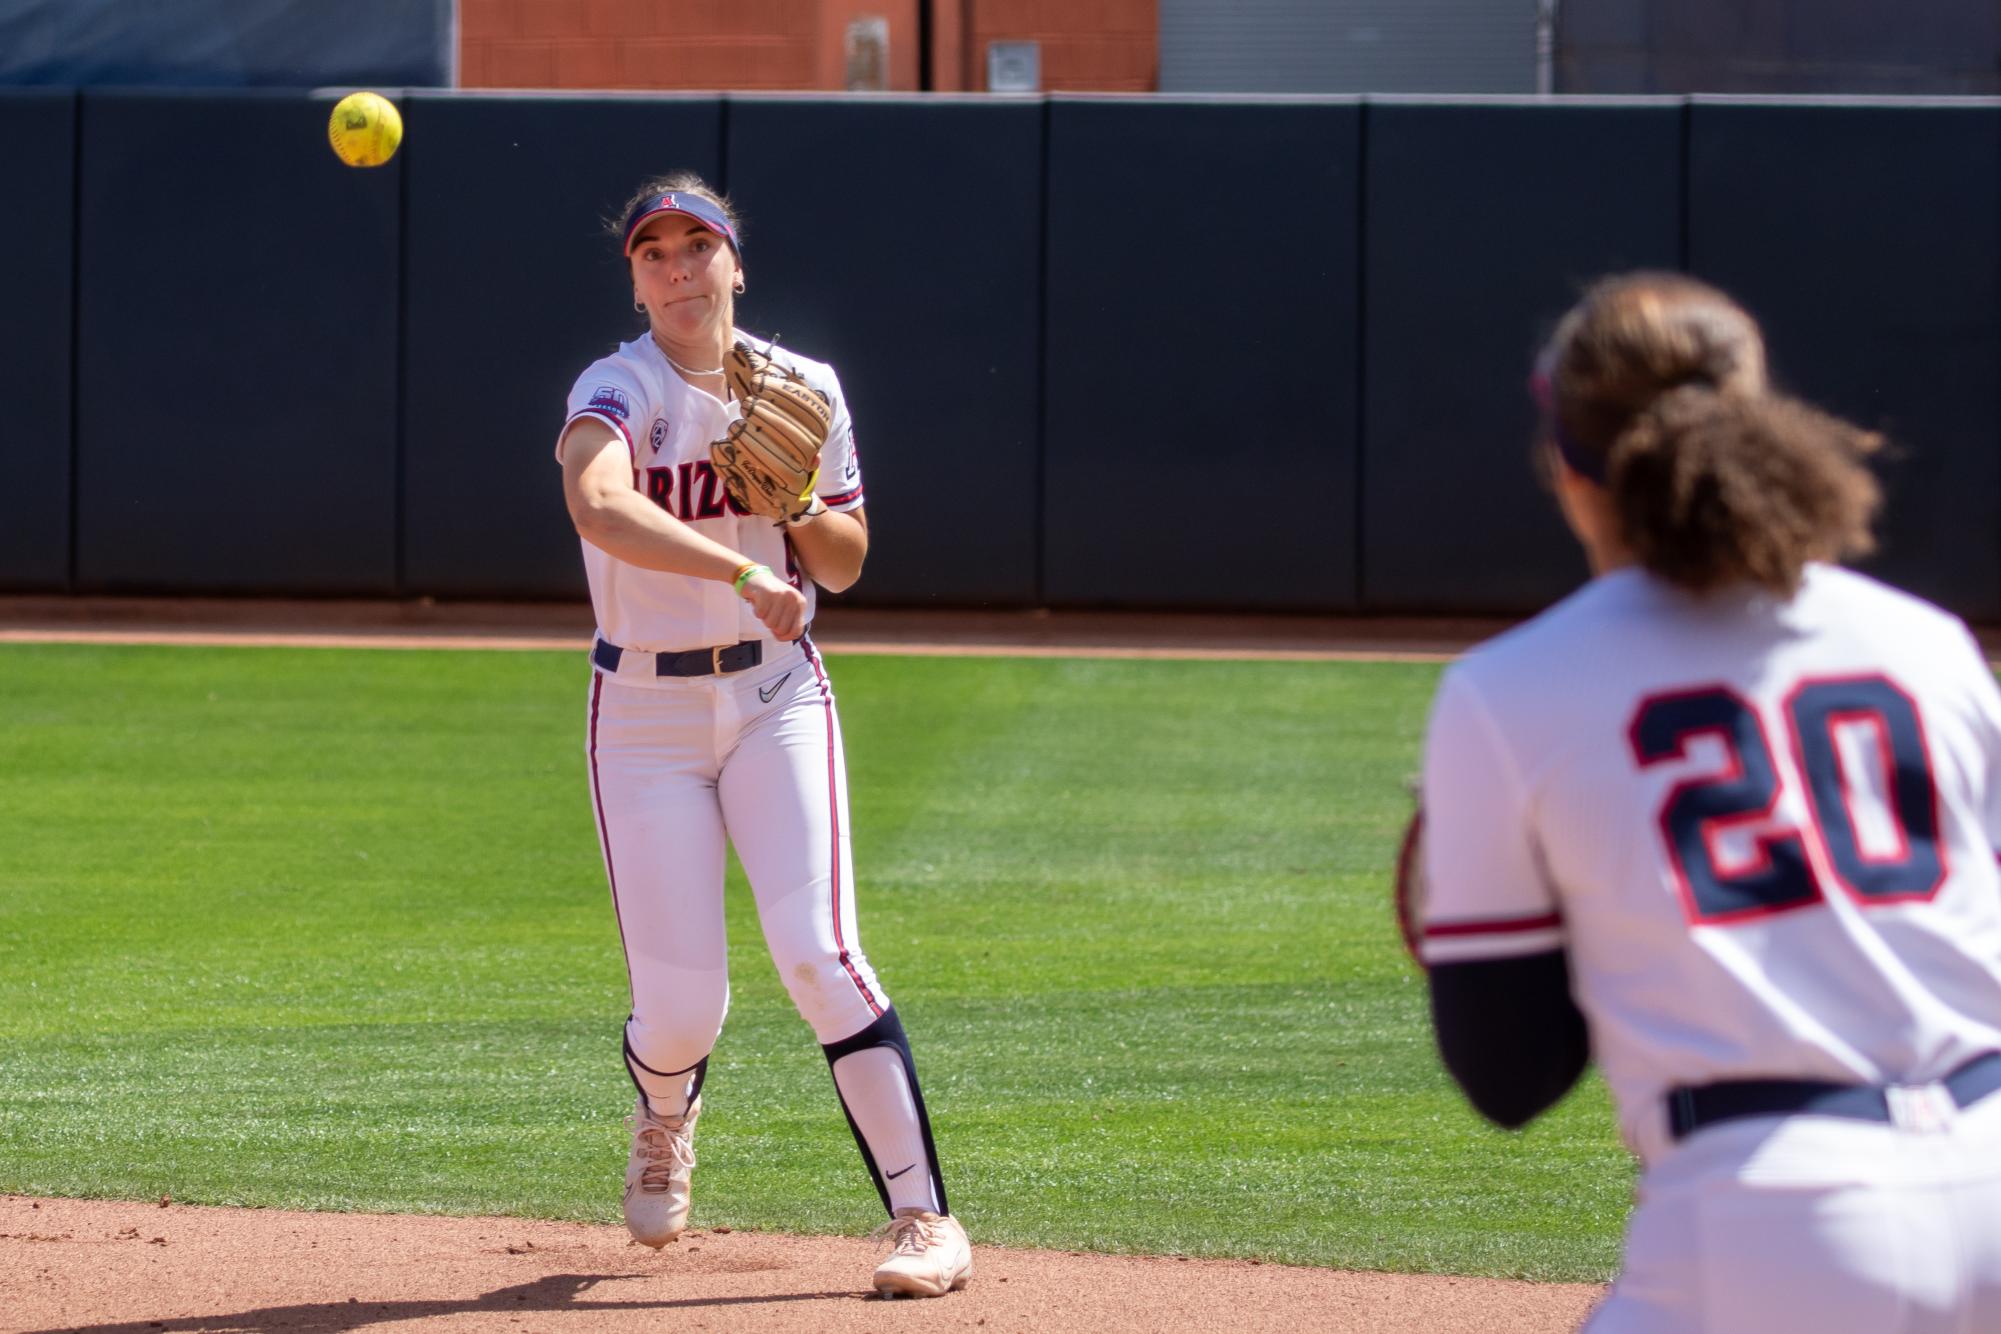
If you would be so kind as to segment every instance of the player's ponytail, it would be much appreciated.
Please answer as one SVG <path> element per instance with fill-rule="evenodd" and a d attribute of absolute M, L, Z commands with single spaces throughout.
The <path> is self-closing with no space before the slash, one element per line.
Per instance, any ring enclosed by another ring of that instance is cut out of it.
<path fill-rule="evenodd" d="M 1680 274 L 1640 273 L 1601 280 L 1564 319 L 1545 353 L 1547 428 L 1567 465 L 1605 487 L 1625 546 L 1644 568 L 1670 583 L 1698 593 L 1747 582 L 1787 596 L 1797 588 L 1805 563 L 1867 553 L 1873 545 L 1869 530 L 1881 493 L 1863 461 L 1881 445 L 1880 438 L 1767 389 L 1763 338 L 1751 317 L 1720 291 Z"/>
<path fill-rule="evenodd" d="M 1755 584 L 1785 597 L 1796 590 L 1806 562 L 1838 559 L 1874 549 L 1869 525 L 1881 499 L 1876 481 L 1861 461 L 1880 447 L 1880 439 L 1805 404 L 1778 396 L 1724 393 L 1705 385 L 1685 385 L 1661 395 L 1615 440 L 1608 459 L 1607 485 L 1623 538 L 1640 565 L 1670 583 L 1698 593 L 1742 583 Z"/>

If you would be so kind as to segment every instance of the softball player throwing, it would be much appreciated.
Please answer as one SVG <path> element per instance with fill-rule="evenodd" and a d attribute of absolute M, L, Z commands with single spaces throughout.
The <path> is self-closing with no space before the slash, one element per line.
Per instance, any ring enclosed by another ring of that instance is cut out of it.
<path fill-rule="evenodd" d="M 659 1248 L 685 1229 L 705 1068 L 727 1010 L 723 900 L 725 838 L 734 844 L 751 886 L 768 947 L 792 999 L 823 1045 L 841 1103 L 890 1216 L 891 1252 L 872 1279 L 882 1294 L 935 1296 L 965 1285 L 973 1268 L 965 1232 L 949 1211 L 915 1068 L 902 1026 L 858 942 L 842 745 L 832 686 L 808 633 L 817 583 L 839 592 L 857 579 L 868 544 L 862 483 L 846 406 L 832 369 L 738 332 L 732 299 L 744 290 L 740 229 L 728 204 L 692 176 L 649 182 L 626 208 L 619 238 L 647 330 L 577 378 L 557 448 L 568 507 L 580 535 L 597 621 L 586 741 L 591 792 L 631 987 L 624 1059 L 637 1091 L 623 1209 L 633 1238 Z M 801 446 L 807 482 L 759 489 L 752 424 L 773 417 L 775 401 L 801 415 L 768 438 Z"/>
<path fill-rule="evenodd" d="M 1863 462 L 1876 438 L 1767 389 L 1761 333 L 1722 293 L 1677 275 L 1639 274 L 1602 281 L 1561 322 L 1538 367 L 1548 474 L 1596 577 L 1562 604 L 1454 664 L 1439 687 L 1427 741 L 1417 861 L 1422 867 L 1421 945 L 1444 1062 L 1482 1113 L 1519 1126 L 1561 1098 L 1595 1052 L 1644 1173 L 1619 1278 L 1587 1327 L 1598 1334 L 1698 1331 L 1996 1331 L 2001 1323 L 2001 695 L 1966 627 L 1935 607 L 1827 562 L 1867 549 L 1878 489 Z"/>

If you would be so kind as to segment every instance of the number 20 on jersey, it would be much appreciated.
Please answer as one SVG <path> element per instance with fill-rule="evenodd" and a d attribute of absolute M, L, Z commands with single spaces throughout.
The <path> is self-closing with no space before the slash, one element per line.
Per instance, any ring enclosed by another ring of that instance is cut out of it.
<path fill-rule="evenodd" d="M 1683 781 L 1668 792 L 1656 821 L 1693 925 L 1736 923 L 1817 904 L 1825 896 L 1817 866 L 1825 867 L 1857 902 L 1865 906 L 1929 900 L 1947 878 L 1936 786 L 1920 716 L 1910 696 L 1881 674 L 1805 681 L 1788 693 L 1782 710 L 1795 768 L 1805 785 L 1810 822 L 1796 829 L 1774 820 L 1783 789 L 1764 721 L 1750 702 L 1721 684 L 1642 700 L 1627 733 L 1633 757 L 1641 768 L 1686 758 L 1690 741 L 1705 735 L 1720 741 L 1731 761 L 1725 771 Z M 1856 816 L 1858 784 L 1851 779 L 1838 738 L 1843 734 L 1860 737 L 1865 751 L 1872 749 L 1893 834 L 1890 847 L 1865 848 Z M 1718 838 L 1735 827 L 1755 829 L 1756 855 L 1743 865 L 1725 866 L 1718 855 Z"/>

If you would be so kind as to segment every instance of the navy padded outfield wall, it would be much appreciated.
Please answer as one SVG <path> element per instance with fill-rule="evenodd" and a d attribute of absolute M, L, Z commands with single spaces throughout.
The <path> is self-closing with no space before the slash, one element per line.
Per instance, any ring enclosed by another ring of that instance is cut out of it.
<path fill-rule="evenodd" d="M 1042 108 L 1037 103 L 978 97 L 828 99 L 738 96 L 728 105 L 728 190 L 744 216 L 746 294 L 738 304 L 740 324 L 835 366 L 854 418 L 870 529 L 870 556 L 856 599 L 878 604 L 1033 604 L 1036 599 Z"/>
<path fill-rule="evenodd" d="M 1364 602 L 1374 610 L 1511 613 L 1535 610 L 1583 582 L 1586 564 L 1530 465 L 1536 414 L 1525 387 L 1537 346 L 1588 280 L 1611 270 L 1679 267 L 1682 106 L 1677 101 L 1615 102 L 1580 105 L 1371 103 L 1367 110 L 1362 506 Z"/>
<path fill-rule="evenodd" d="M 1863 567 L 1979 621 L 2001 619 L 2001 268 L 2001 102 L 1809 106 L 1697 99 L 1690 110 L 1690 268 L 1736 295 L 1766 327 L 1773 373 L 1782 386 L 1891 437 L 1896 452 L 1877 469 L 1887 483 L 1881 554 Z"/>
<path fill-rule="evenodd" d="M 1356 606 L 1357 211 L 1361 120 L 1360 103 L 1314 99 L 1242 102 L 1058 97 L 1049 100 L 1044 536 L 1044 595 L 1050 604 L 1337 610 Z"/>
<path fill-rule="evenodd" d="M 378 594 L 394 592 L 395 426 L 399 163 L 367 171 L 345 168 L 326 148 L 325 125 L 333 98 L 293 93 L 82 93 L 77 382 L 77 586 L 78 590 Z"/>
<path fill-rule="evenodd" d="M 0 195 L 0 235 L 19 259 L 0 313 L 0 590 L 578 598 L 585 585 L 552 451 L 567 387 L 587 363 L 643 329 L 605 221 L 642 177 L 686 166 L 717 179 L 747 214 L 745 325 L 838 366 L 855 410 L 875 541 L 854 604 L 1524 613 L 1576 586 L 1584 567 L 1529 470 L 1528 362 L 1550 323 L 1594 275 L 1637 266 L 1682 267 L 1739 295 L 1768 328 L 1779 383 L 1893 438 L 1882 553 L 1865 566 L 1981 622 L 2001 619 L 2001 101 L 1484 100 L 404 94 L 404 152 L 378 170 L 348 170 L 325 147 L 331 92 L 121 90 L 0 93 L 0 167 L 24 188 Z"/>
<path fill-rule="evenodd" d="M 72 259 L 75 97 L 66 91 L 0 92 L 0 178 L 17 186 L 0 193 L 0 252 L 9 256 L 6 297 L 0 304 L 0 431 L 0 589 L 20 592 L 65 590 L 70 580 Z"/>
<path fill-rule="evenodd" d="M 589 98 L 414 94 L 405 102 L 407 182 L 403 428 L 404 450 L 404 591 L 441 596 L 582 597 L 586 588 L 578 538 L 565 510 L 554 448 L 572 383 L 590 363 L 645 329 L 608 222 L 642 180 L 682 168 L 716 180 L 721 156 L 721 103 L 714 97 Z"/>

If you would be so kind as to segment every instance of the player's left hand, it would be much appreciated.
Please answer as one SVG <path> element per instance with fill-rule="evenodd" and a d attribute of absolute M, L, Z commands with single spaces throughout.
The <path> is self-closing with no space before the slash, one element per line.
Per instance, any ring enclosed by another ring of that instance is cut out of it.
<path fill-rule="evenodd" d="M 741 420 L 732 423 L 726 437 L 710 444 L 712 466 L 735 503 L 748 512 L 784 522 L 804 513 L 814 504 L 821 452 L 832 426 L 832 403 L 789 369 L 739 342 L 724 360 L 724 371 L 740 406 Z"/>
<path fill-rule="evenodd" d="M 805 631 L 806 599 L 802 592 L 767 569 L 760 569 L 746 580 L 740 594 L 751 606 L 754 613 L 777 640 L 788 642 L 799 639 Z"/>

